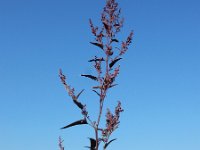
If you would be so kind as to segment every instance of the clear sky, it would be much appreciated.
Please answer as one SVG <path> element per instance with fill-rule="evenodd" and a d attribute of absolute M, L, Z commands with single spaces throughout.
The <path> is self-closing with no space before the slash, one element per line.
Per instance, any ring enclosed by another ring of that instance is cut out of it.
<path fill-rule="evenodd" d="M 64 0 L 0 0 L 0 149 L 9 150 L 58 150 L 58 135 L 63 137 L 66 150 L 82 150 L 89 142 L 87 137 L 94 135 L 88 126 L 76 127 L 62 131 L 58 129 L 82 117 L 68 96 L 58 77 L 58 69 L 62 68 L 68 79 L 69 83 L 79 91 L 85 87 L 86 91 L 81 98 L 83 102 L 87 104 L 89 110 L 93 116 L 97 110 L 97 102 L 95 95 L 90 92 L 92 83 L 88 80 L 80 77 L 80 73 L 93 73 L 88 60 L 100 51 L 88 43 L 93 40 L 87 20 L 91 17 L 98 26 L 101 11 L 105 3 L 105 0 L 78 0 L 74 1 Z M 120 99 L 125 110 L 121 117 L 120 127 L 113 136 L 119 138 L 110 146 L 109 150 L 200 150 L 200 18 L 200 0 L 118 0 L 125 20 L 124 28 L 119 36 L 122 41 L 129 33 L 133 29 L 135 33 L 133 43 L 121 63 L 121 70 L 118 80 L 119 86 L 110 91 L 110 95 L 105 104 L 115 107 L 116 101 Z"/>

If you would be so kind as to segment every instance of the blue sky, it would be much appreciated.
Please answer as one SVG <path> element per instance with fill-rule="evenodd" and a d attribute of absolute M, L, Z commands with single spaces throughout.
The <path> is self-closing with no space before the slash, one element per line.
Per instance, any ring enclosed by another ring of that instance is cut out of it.
<path fill-rule="evenodd" d="M 79 111 L 73 105 L 58 77 L 58 69 L 62 68 L 68 79 L 69 83 L 80 91 L 83 87 L 87 90 L 82 97 L 82 101 L 87 104 L 89 110 L 94 117 L 98 107 L 95 95 L 90 92 L 92 83 L 85 79 L 80 77 L 80 73 L 93 73 L 87 60 L 100 52 L 88 43 L 93 40 L 87 20 L 91 17 L 97 25 L 105 2 L 101 0 L 78 0 L 74 1 L 54 0 L 0 0 L 0 106 L 0 148 L 8 150 L 53 150 L 58 149 L 57 143 L 59 134 L 64 138 L 65 149 L 80 150 L 89 143 L 87 137 L 94 135 L 87 126 L 73 128 L 61 131 L 59 128 L 81 117 Z M 134 34 L 133 43 L 121 63 L 121 71 L 117 81 L 120 85 L 110 92 L 106 104 L 114 108 L 116 101 L 120 99 L 125 110 L 121 117 L 120 128 L 114 133 L 113 138 L 118 137 L 117 141 L 110 146 L 109 150 L 119 150 L 123 149 L 132 150 L 199 150 L 200 146 L 200 25 L 199 17 L 200 13 L 200 2 L 196 0 L 131 0 L 119 1 L 125 21 L 124 27 L 119 36 L 122 41 L 133 28 Z"/>

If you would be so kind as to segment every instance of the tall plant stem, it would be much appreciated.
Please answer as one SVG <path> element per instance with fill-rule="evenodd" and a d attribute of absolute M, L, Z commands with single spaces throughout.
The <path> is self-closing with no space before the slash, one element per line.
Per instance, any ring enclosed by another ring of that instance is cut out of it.
<path fill-rule="evenodd" d="M 98 119 L 96 125 L 95 131 L 96 141 L 96 150 L 98 150 L 99 144 L 98 134 L 98 130 L 102 114 L 103 109 L 104 101 L 106 95 L 107 89 L 105 89 L 103 88 L 103 84 L 100 86 L 102 87 L 100 95 L 100 98 L 99 103 L 100 101 L 99 110 Z M 107 75 L 108 77 L 109 71 L 108 65 L 109 61 L 109 57 L 106 53 L 106 71 L 104 79 L 106 79 Z"/>

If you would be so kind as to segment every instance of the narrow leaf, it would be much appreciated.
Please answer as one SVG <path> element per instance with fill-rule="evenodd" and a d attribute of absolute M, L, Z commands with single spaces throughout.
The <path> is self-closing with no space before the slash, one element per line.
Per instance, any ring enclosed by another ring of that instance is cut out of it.
<path fill-rule="evenodd" d="M 104 26 L 107 31 L 109 30 L 109 27 L 107 23 L 105 22 L 103 22 Z"/>
<path fill-rule="evenodd" d="M 96 80 L 97 82 L 98 78 L 97 77 L 90 75 L 86 75 L 82 74 L 80 75 L 88 78 L 89 78 L 93 80 Z"/>
<path fill-rule="evenodd" d="M 104 145 L 104 149 L 106 149 L 108 145 L 112 142 L 116 140 L 116 138 L 109 141 L 109 142 Z"/>
<path fill-rule="evenodd" d="M 111 88 L 118 85 L 119 84 L 112 84 L 114 85 L 110 85 L 109 88 Z"/>
<path fill-rule="evenodd" d="M 117 62 L 123 58 L 116 58 L 118 59 L 114 59 L 109 65 L 110 68 L 112 68 L 116 62 Z"/>
<path fill-rule="evenodd" d="M 65 129 L 71 127 L 78 125 L 88 124 L 86 119 L 83 119 L 76 121 L 66 126 L 61 128 L 61 129 Z"/>
<path fill-rule="evenodd" d="M 91 150 L 95 150 L 95 149 L 88 146 L 85 146 L 85 148 L 89 148 Z"/>
<path fill-rule="evenodd" d="M 92 62 L 101 61 L 105 61 L 103 57 L 101 58 L 97 58 L 89 60 L 88 62 Z"/>
<path fill-rule="evenodd" d="M 119 27 L 121 25 L 119 24 L 114 24 L 115 27 Z"/>
<path fill-rule="evenodd" d="M 103 44 L 94 42 L 89 42 L 92 44 L 99 47 L 99 48 L 103 49 Z"/>
<path fill-rule="evenodd" d="M 96 140 L 92 138 L 88 138 L 90 139 L 90 145 L 91 149 L 95 149 L 96 145 Z"/>
<path fill-rule="evenodd" d="M 90 149 L 91 150 L 95 150 L 96 146 L 96 140 L 92 138 L 88 138 L 90 139 L 90 148 L 89 146 L 85 146 L 85 147 Z"/>
<path fill-rule="evenodd" d="M 81 109 L 85 108 L 83 107 L 85 106 L 78 101 L 77 100 L 73 100 L 74 103 Z"/>
<path fill-rule="evenodd" d="M 95 90 L 91 90 L 93 91 L 99 96 L 101 95 Z"/>
<path fill-rule="evenodd" d="M 76 96 L 77 98 L 78 99 L 80 95 L 81 95 L 84 90 L 85 89 L 81 90 L 79 94 Z"/>
<path fill-rule="evenodd" d="M 110 41 L 114 42 L 118 42 L 116 43 L 120 42 L 116 39 L 113 39 Z"/>

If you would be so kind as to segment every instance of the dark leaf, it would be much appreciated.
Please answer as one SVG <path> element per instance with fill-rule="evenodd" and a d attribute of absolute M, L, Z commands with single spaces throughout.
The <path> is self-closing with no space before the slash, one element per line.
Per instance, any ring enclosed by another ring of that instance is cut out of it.
<path fill-rule="evenodd" d="M 105 61 L 103 57 L 101 58 L 96 58 L 95 56 L 95 59 L 92 59 L 87 62 L 93 62 L 96 61 L 94 62 L 99 61 Z"/>
<path fill-rule="evenodd" d="M 114 59 L 109 65 L 110 68 L 112 68 L 116 62 L 117 62 L 123 58 L 116 58 L 118 59 Z"/>
<path fill-rule="evenodd" d="M 121 9 L 119 9 L 118 13 L 120 14 L 121 13 Z"/>
<path fill-rule="evenodd" d="M 82 104 L 78 101 L 77 100 L 73 100 L 74 103 L 81 109 L 85 108 L 84 107 L 83 104 Z"/>
<path fill-rule="evenodd" d="M 99 96 L 101 95 L 95 90 L 91 90 L 93 91 Z"/>
<path fill-rule="evenodd" d="M 103 48 L 103 44 L 94 42 L 89 42 L 92 44 L 101 48 L 102 50 Z"/>
<path fill-rule="evenodd" d="M 85 146 L 85 148 L 89 148 L 91 150 L 95 150 L 95 149 L 88 146 Z"/>
<path fill-rule="evenodd" d="M 104 145 L 104 149 L 106 149 L 108 145 L 112 142 L 116 140 L 116 138 L 109 141 L 109 142 Z"/>
<path fill-rule="evenodd" d="M 76 121 L 66 126 L 61 128 L 61 129 L 65 129 L 71 127 L 78 125 L 88 124 L 86 119 L 83 119 Z"/>
<path fill-rule="evenodd" d="M 119 24 L 114 24 L 115 27 L 119 27 L 121 25 Z"/>
<path fill-rule="evenodd" d="M 112 81 L 110 82 L 111 84 L 115 81 L 115 77 L 112 77 L 110 80 Z M 111 87 L 111 86 L 110 85 L 110 87 Z"/>
<path fill-rule="evenodd" d="M 91 149 L 95 149 L 96 145 L 96 140 L 92 138 L 88 138 L 90 139 L 90 142 L 91 146 L 90 144 Z"/>
<path fill-rule="evenodd" d="M 103 22 L 104 26 L 107 31 L 109 30 L 109 27 L 107 23 L 105 22 Z"/>
<path fill-rule="evenodd" d="M 120 42 L 116 39 L 113 39 L 110 41 L 115 42 Z"/>
<path fill-rule="evenodd" d="M 79 94 L 76 96 L 77 98 L 78 99 L 80 95 L 81 95 L 84 90 L 85 89 L 81 90 Z"/>
<path fill-rule="evenodd" d="M 87 148 L 91 148 L 89 149 L 91 150 L 95 150 L 96 146 L 96 140 L 92 138 L 88 138 L 90 139 L 90 147 L 88 146 L 84 146 Z"/>
<path fill-rule="evenodd" d="M 97 77 L 90 75 L 86 75 L 82 74 L 81 76 L 83 76 L 89 78 L 93 80 L 97 80 L 96 81 L 98 80 Z"/>
<path fill-rule="evenodd" d="M 111 88 L 118 85 L 119 84 L 113 84 L 112 86 L 111 84 L 109 88 Z"/>

